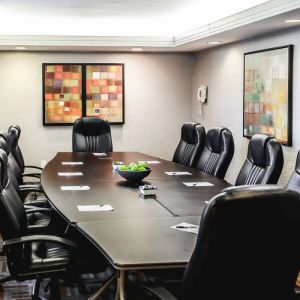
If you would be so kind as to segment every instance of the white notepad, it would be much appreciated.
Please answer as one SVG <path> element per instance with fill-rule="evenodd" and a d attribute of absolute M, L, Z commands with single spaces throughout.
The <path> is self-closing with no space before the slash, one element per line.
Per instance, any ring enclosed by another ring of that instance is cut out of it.
<path fill-rule="evenodd" d="M 114 208 L 110 205 L 78 205 L 77 207 L 80 212 L 86 212 L 103 211 L 112 211 L 113 209 Z"/>
<path fill-rule="evenodd" d="M 164 172 L 168 175 L 172 176 L 176 176 L 189 175 L 193 175 L 191 173 L 187 172 Z"/>
<path fill-rule="evenodd" d="M 68 177 L 75 176 L 83 176 L 83 173 L 81 172 L 58 172 L 58 176 L 64 176 Z"/>
<path fill-rule="evenodd" d="M 162 162 L 159 161 L 151 160 L 138 160 L 138 163 L 155 164 L 158 164 Z"/>
<path fill-rule="evenodd" d="M 108 155 L 105 153 L 93 153 L 93 155 L 102 157 L 106 157 Z"/>
<path fill-rule="evenodd" d="M 62 162 L 62 165 L 83 165 L 83 162 L 79 162 L 74 161 L 70 162 Z"/>
<path fill-rule="evenodd" d="M 184 222 L 183 222 L 181 223 L 180 223 L 176 225 L 170 227 L 170 228 L 175 229 L 182 231 L 188 232 L 196 234 L 198 234 L 199 228 L 199 226 L 197 225 L 192 224 Z"/>
<path fill-rule="evenodd" d="M 90 190 L 90 187 L 86 185 L 82 185 L 84 186 L 62 186 L 60 187 L 62 191 L 83 191 Z"/>
<path fill-rule="evenodd" d="M 194 187 L 194 186 L 198 187 L 213 186 L 213 184 L 208 182 L 183 182 L 183 184 L 189 187 Z"/>

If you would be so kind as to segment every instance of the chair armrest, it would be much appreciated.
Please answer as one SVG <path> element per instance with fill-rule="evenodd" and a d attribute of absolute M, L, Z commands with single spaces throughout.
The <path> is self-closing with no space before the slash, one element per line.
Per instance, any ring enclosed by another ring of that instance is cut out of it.
<path fill-rule="evenodd" d="M 27 205 L 26 210 L 26 214 L 35 213 L 39 212 L 40 213 L 51 213 L 53 212 L 52 209 L 48 208 L 38 207 L 31 207 L 33 206 L 29 207 Z"/>
<path fill-rule="evenodd" d="M 24 205 L 25 210 L 35 209 L 36 207 L 36 206 L 25 204 Z"/>
<path fill-rule="evenodd" d="M 22 177 L 29 177 L 40 178 L 41 177 L 41 173 L 24 173 L 23 172 Z"/>
<path fill-rule="evenodd" d="M 49 201 L 46 197 L 41 198 L 39 197 L 40 198 L 29 200 L 31 201 L 28 201 L 24 204 L 25 209 L 31 208 L 30 207 L 35 208 L 40 207 L 48 207 Z M 28 206 L 30 206 L 27 208 L 25 207 L 25 205 Z"/>
<path fill-rule="evenodd" d="M 46 225 L 28 225 L 27 227 L 27 231 L 28 235 L 34 235 L 47 234 L 48 228 L 50 226 Z"/>
<path fill-rule="evenodd" d="M 31 168 L 41 170 L 43 170 L 43 168 L 37 166 L 31 165 L 25 165 L 24 168 Z"/>
<path fill-rule="evenodd" d="M 4 241 L 3 244 L 3 251 L 7 251 L 10 247 L 22 244 L 36 242 L 51 242 L 63 245 L 74 249 L 78 251 L 80 250 L 76 243 L 67 239 L 55 236 L 45 235 L 33 235 L 29 236 L 25 236 Z"/>
<path fill-rule="evenodd" d="M 41 188 L 38 186 L 33 184 L 29 184 L 27 185 L 19 185 L 19 188 L 22 193 L 37 192 L 43 192 Z"/>
<path fill-rule="evenodd" d="M 159 299 L 164 300 L 178 300 L 175 296 L 171 294 L 168 290 L 163 287 L 159 286 L 155 286 L 151 287 L 146 285 L 141 285 L 140 287 L 146 291 L 151 293 L 153 295 Z"/>

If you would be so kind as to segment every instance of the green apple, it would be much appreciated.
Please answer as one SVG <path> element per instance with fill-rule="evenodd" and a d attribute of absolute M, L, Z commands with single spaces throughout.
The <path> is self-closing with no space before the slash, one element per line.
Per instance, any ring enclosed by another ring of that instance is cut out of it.
<path fill-rule="evenodd" d="M 139 166 L 137 170 L 138 171 L 146 171 L 147 169 L 143 166 Z"/>
<path fill-rule="evenodd" d="M 126 171 L 129 169 L 128 166 L 125 165 L 121 165 L 119 168 L 119 170 Z"/>
<path fill-rule="evenodd" d="M 144 168 L 148 167 L 147 163 L 143 162 L 139 162 L 138 165 L 140 167 L 144 167 Z"/>
<path fill-rule="evenodd" d="M 137 171 L 138 167 L 139 166 L 135 164 L 130 166 L 130 171 Z"/>

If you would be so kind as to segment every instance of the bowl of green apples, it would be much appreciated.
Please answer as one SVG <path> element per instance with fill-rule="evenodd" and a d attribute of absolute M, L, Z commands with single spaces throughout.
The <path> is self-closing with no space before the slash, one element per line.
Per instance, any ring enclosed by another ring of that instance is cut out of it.
<path fill-rule="evenodd" d="M 151 170 L 146 163 L 142 162 L 134 163 L 133 162 L 128 165 L 120 165 L 118 169 L 116 169 L 117 172 L 120 176 L 129 181 L 135 181 L 137 182 L 142 180 L 147 176 L 150 174 Z"/>

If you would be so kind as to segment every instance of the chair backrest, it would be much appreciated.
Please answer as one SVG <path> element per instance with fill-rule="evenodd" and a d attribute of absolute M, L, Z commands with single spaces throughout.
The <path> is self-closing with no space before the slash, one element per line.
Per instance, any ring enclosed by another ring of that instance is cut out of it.
<path fill-rule="evenodd" d="M 23 182 L 21 169 L 20 168 L 14 157 L 10 151 L 8 134 L 3 132 L 0 132 L 0 148 L 4 150 L 7 156 L 7 161 L 8 165 L 7 168 L 8 176 L 12 185 L 13 185 L 15 190 L 19 193 L 20 193 L 19 183 L 20 184 L 24 183 Z"/>
<path fill-rule="evenodd" d="M 19 145 L 19 141 L 21 133 L 21 128 L 17 125 L 11 125 L 8 129 L 8 135 L 10 147 L 10 151 L 14 157 L 20 168 L 22 173 L 24 172 L 25 164 L 23 155 Z"/>
<path fill-rule="evenodd" d="M 195 167 L 196 164 L 203 150 L 205 141 L 205 128 L 201 124 L 193 122 L 187 122 L 182 126 L 181 131 L 181 138 L 179 143 L 176 149 L 173 157 L 173 161 L 188 166 Z"/>
<path fill-rule="evenodd" d="M 85 117 L 78 119 L 74 122 L 73 127 L 72 144 L 74 152 L 112 152 L 112 144 L 111 131 L 109 123 L 105 120 L 95 117 Z"/>
<path fill-rule="evenodd" d="M 213 198 L 203 212 L 195 248 L 185 272 L 182 288 L 182 299 L 221 300 L 219 299 L 241 300 L 259 299 L 270 300 L 275 299 L 296 300 L 294 289 L 300 266 L 300 241 L 299 237 L 300 223 L 300 194 L 280 188 L 269 188 L 265 186 L 250 186 L 237 188 L 221 193 Z"/>
<path fill-rule="evenodd" d="M 196 166 L 196 168 L 202 171 L 222 179 L 224 178 L 233 156 L 234 152 L 234 143 L 232 134 L 227 128 L 223 127 L 215 127 L 208 130 L 205 141 L 205 145 L 204 149 Z"/>
<path fill-rule="evenodd" d="M 286 188 L 292 190 L 296 191 L 300 193 L 300 152 L 299 150 L 297 155 L 294 172 L 292 174 L 287 184 Z"/>
<path fill-rule="evenodd" d="M 22 202 L 20 198 L 14 188 L 8 176 L 7 167 L 7 156 L 4 150 L 0 148 L 0 223 L 1 233 L 4 240 L 20 237 L 27 234 L 27 216 Z"/>
<path fill-rule="evenodd" d="M 281 144 L 275 139 L 269 136 L 261 134 L 256 134 L 251 137 L 249 144 L 247 158 L 242 167 L 237 178 L 235 185 L 243 185 L 266 184 L 277 184 L 279 178 L 283 167 L 283 153 Z"/>

